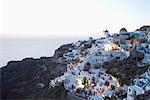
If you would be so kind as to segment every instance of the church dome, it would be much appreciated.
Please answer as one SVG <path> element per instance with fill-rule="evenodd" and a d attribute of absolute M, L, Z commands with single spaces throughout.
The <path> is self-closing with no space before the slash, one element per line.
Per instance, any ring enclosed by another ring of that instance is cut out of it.
<path fill-rule="evenodd" d="M 126 28 L 121 28 L 119 32 L 120 33 L 126 33 L 127 32 Z"/>

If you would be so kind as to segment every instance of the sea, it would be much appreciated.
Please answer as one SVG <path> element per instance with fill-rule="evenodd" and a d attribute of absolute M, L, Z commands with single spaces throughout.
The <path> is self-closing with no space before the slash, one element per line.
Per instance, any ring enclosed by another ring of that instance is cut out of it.
<path fill-rule="evenodd" d="M 46 57 L 50 57 L 54 55 L 55 50 L 61 46 L 61 45 L 65 44 L 74 43 L 78 41 L 79 40 L 83 40 L 80 38 L 81 39 L 77 38 L 69 38 L 65 39 L 61 38 L 57 39 L 59 38 L 52 39 L 44 38 L 29 38 L 17 39 L 19 38 L 15 39 L 14 38 L 12 39 L 0 39 L 0 67 L 6 66 L 9 61 L 19 61 L 25 58 L 29 58 L 31 57 L 35 58 Z"/>

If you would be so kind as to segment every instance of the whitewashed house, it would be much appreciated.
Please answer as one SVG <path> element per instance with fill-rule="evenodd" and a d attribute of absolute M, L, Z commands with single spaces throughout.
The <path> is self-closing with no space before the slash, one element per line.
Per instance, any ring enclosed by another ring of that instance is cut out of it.
<path fill-rule="evenodd" d="M 150 91 L 150 69 L 148 69 L 144 74 L 140 75 L 141 76 L 137 79 L 134 79 L 134 85 L 130 86 L 128 86 L 127 96 L 127 100 L 135 100 L 136 98 L 136 96 L 143 94 L 144 94 L 148 91 Z"/>

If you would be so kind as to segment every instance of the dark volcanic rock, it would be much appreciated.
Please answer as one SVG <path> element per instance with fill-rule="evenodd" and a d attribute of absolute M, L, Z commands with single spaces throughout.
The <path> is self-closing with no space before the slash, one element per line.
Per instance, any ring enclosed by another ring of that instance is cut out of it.
<path fill-rule="evenodd" d="M 137 66 L 138 61 L 140 61 L 144 58 L 144 54 L 140 52 L 136 51 L 131 51 L 130 57 L 124 60 L 112 59 L 114 60 L 105 63 L 102 65 L 106 68 L 106 72 L 113 75 L 114 76 L 120 79 L 120 83 L 123 84 L 127 84 L 127 85 L 131 84 L 132 80 L 137 76 L 141 74 L 147 70 L 148 68 L 148 66 L 144 67 L 141 68 Z"/>
<path fill-rule="evenodd" d="M 56 52 L 55 57 L 43 57 L 39 59 L 28 58 L 24 59 L 21 61 L 12 61 L 7 64 L 7 66 L 0 68 L 1 77 L 0 78 L 1 82 L 0 86 L 1 85 L 0 89 L 1 91 L 1 99 L 42 99 L 57 99 L 64 100 L 66 95 L 63 85 L 58 86 L 52 89 L 48 89 L 49 80 L 54 79 L 54 78 L 62 75 L 66 69 L 66 64 L 59 63 L 58 61 L 58 57 L 64 53 L 64 48 L 68 49 L 68 45 L 67 47 L 61 46 Z"/>
<path fill-rule="evenodd" d="M 63 57 L 63 54 L 67 52 L 71 49 L 72 49 L 76 48 L 71 44 L 67 44 L 63 45 L 55 51 L 54 57 L 57 58 Z"/>

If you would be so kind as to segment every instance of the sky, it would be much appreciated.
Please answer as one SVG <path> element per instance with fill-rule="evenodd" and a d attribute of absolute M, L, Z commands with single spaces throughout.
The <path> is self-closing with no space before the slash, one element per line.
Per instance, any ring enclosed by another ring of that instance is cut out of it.
<path fill-rule="evenodd" d="M 96 37 L 100 35 L 102 31 L 106 30 L 106 29 L 111 33 L 117 33 L 123 27 L 124 27 L 129 31 L 133 31 L 143 25 L 150 25 L 150 0 L 0 0 L 0 37 L 3 38 L 34 38 L 32 37 L 41 38 L 51 38 L 58 37 L 56 38 L 87 37 Z"/>

